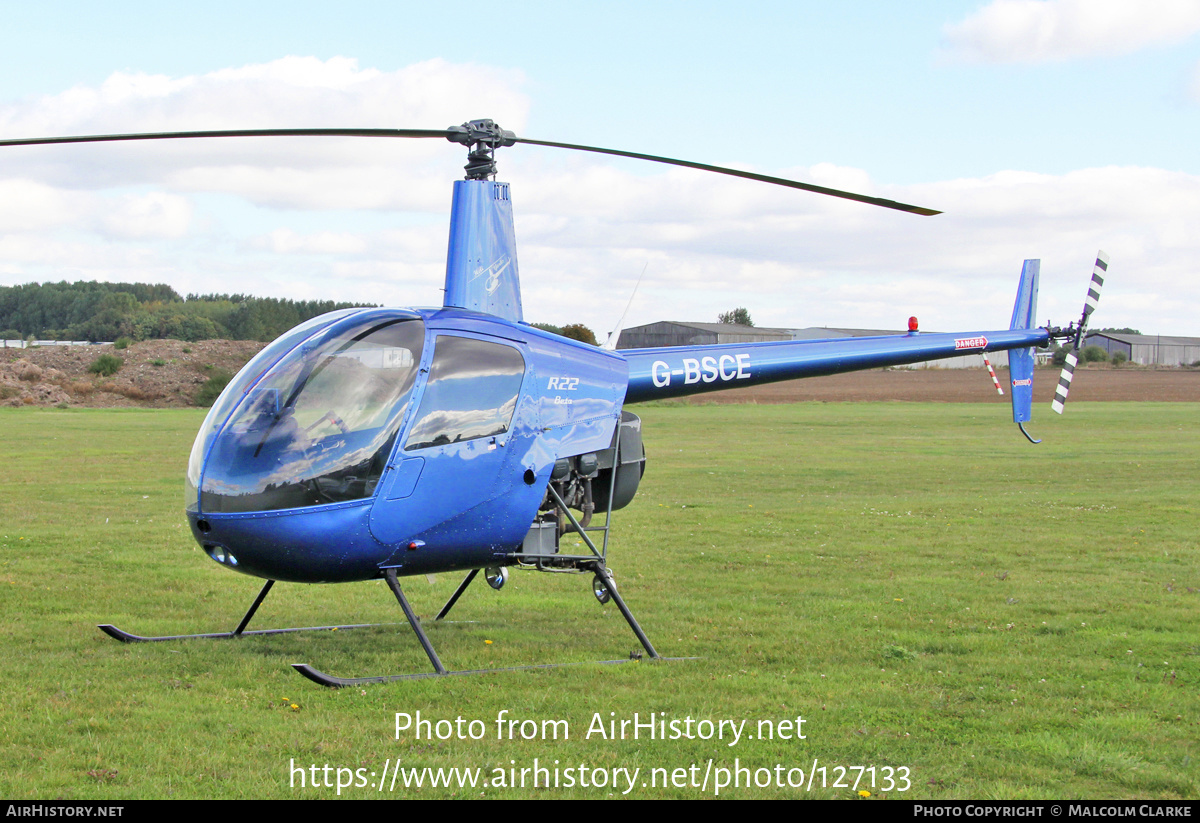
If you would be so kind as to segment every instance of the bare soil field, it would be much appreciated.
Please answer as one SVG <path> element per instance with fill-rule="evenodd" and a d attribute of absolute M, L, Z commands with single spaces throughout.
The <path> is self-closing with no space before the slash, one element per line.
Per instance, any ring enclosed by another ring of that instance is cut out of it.
<path fill-rule="evenodd" d="M 134 344 L 123 350 L 116 350 L 111 346 L 59 346 L 23 349 L 0 348 L 0 405 L 18 406 L 125 407 L 183 407 L 195 405 L 195 395 L 208 379 L 221 370 L 234 373 L 265 345 L 254 341 L 213 340 L 190 343 L 173 340 L 153 340 Z M 102 354 L 116 355 L 124 362 L 119 370 L 109 378 L 88 373 L 88 368 Z"/>
<path fill-rule="evenodd" d="M 718 392 L 691 398 L 692 403 L 787 403 L 805 401 L 859 402 L 867 401 L 958 402 L 1009 402 L 1006 370 L 999 370 L 997 374 L 1006 393 L 999 397 L 986 369 L 972 368 L 872 370 L 783 382 L 756 387 Z M 1070 391 L 1070 401 L 1200 401 L 1200 369 L 1176 368 L 1153 369 L 1137 367 L 1085 367 L 1081 364 L 1076 370 Z M 1061 372 L 1059 368 L 1037 369 L 1034 379 L 1034 401 L 1050 403 Z"/>
<path fill-rule="evenodd" d="M 169 340 L 139 342 L 119 351 L 110 346 L 0 349 L 0 405 L 95 407 L 182 407 L 195 405 L 195 397 L 201 386 L 214 374 L 222 370 L 234 373 L 265 345 L 257 342 L 213 340 L 191 343 Z M 711 393 L 690 398 L 690 403 L 785 403 L 808 401 L 1008 402 L 1008 396 L 998 396 L 985 369 L 979 368 L 958 369 L 872 370 Z M 1200 401 L 1200 368 L 1082 367 L 1076 373 L 1071 390 L 1071 401 Z M 1035 402 L 1051 401 L 1059 369 L 1040 369 L 1035 378 Z M 98 377 L 87 369 L 104 352 L 122 358 L 122 368 L 111 377 Z M 998 372 L 1003 386 L 1007 371 Z"/>

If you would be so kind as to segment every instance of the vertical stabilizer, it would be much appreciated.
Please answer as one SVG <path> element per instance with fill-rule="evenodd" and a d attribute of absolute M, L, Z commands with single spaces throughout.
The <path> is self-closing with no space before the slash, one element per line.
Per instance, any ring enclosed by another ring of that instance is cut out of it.
<path fill-rule="evenodd" d="M 462 180 L 455 182 L 451 217 L 445 288 L 444 306 L 483 312 L 516 322 L 523 320 L 518 273 L 514 225 L 508 184 L 486 180 Z"/>
<path fill-rule="evenodd" d="M 1009 350 L 1009 369 L 1011 381 L 1011 398 L 1014 422 L 1019 424 L 1031 420 L 1034 366 L 1035 360 L 1033 347 Z M 1033 328 L 1036 313 L 1040 260 L 1027 258 L 1024 263 L 1010 326 L 1011 330 Z"/>

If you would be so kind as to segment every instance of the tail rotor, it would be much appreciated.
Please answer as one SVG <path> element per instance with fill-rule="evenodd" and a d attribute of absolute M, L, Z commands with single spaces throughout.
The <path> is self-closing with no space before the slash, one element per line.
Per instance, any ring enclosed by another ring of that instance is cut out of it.
<path fill-rule="evenodd" d="M 1052 406 L 1053 411 L 1058 414 L 1062 414 L 1078 360 L 1077 353 L 1082 346 L 1088 321 L 1097 306 L 1108 265 L 1108 257 L 1105 252 L 1099 251 L 1096 258 L 1082 314 L 1078 326 L 1068 341 L 1070 349 L 1066 355 L 1064 367 L 1061 373 Z"/>

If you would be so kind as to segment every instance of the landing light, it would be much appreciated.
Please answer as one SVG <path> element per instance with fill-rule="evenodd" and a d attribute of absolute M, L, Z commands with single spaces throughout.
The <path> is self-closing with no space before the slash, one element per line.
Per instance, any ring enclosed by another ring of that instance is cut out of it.
<path fill-rule="evenodd" d="M 216 562 L 234 567 L 238 566 L 238 562 L 235 556 L 222 546 L 210 544 L 204 547 Z"/>

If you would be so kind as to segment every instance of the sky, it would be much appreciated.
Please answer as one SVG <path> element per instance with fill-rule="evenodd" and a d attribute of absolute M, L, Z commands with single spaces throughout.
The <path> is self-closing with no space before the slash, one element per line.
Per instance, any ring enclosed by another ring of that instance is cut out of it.
<path fill-rule="evenodd" d="M 526 320 L 586 324 L 602 337 L 617 324 L 643 270 L 625 325 L 667 320 L 713 322 L 723 311 L 745 306 L 759 326 L 903 329 L 910 314 L 928 331 L 1007 328 L 1023 259 L 1042 259 L 1039 321 L 1063 325 L 1079 316 L 1097 249 L 1110 254 L 1109 274 L 1094 326 L 1136 328 L 1148 334 L 1200 335 L 1200 0 L 947 0 L 909 4 L 882 2 L 608 2 L 604 4 L 512 2 L 491 8 L 408 2 L 150 4 L 116 2 L 11 4 L 0 32 L 0 138 L 203 129 L 315 127 L 438 128 L 489 117 L 522 137 L 623 149 L 751 170 L 939 209 L 942 215 L 923 217 L 686 169 L 524 145 L 499 151 L 499 179 L 511 183 Z M 461 177 L 466 150 L 444 141 L 282 138 L 44 147 L 0 147 L 0 285 L 67 280 L 168 283 L 180 293 L 229 293 L 418 306 L 441 305 L 452 181 Z"/>

